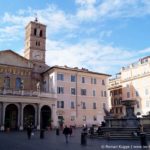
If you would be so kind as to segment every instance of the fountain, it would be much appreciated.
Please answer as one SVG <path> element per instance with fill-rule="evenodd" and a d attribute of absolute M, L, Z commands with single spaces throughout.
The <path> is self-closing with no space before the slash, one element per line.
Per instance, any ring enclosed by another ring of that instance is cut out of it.
<path fill-rule="evenodd" d="M 132 100 L 126 100 L 122 101 L 122 103 L 125 107 L 126 112 L 125 116 L 120 119 L 116 118 L 110 113 L 107 112 L 106 114 L 106 109 L 104 106 L 104 111 L 106 116 L 104 117 L 106 124 L 107 127 L 129 127 L 127 128 L 131 127 L 136 128 L 139 126 L 139 118 L 137 118 L 137 117 L 134 113 L 134 105 L 136 104 L 136 100 L 130 99 Z"/>
<path fill-rule="evenodd" d="M 134 114 L 134 105 L 136 104 L 136 100 L 132 99 L 128 100 L 121 101 L 123 102 L 121 103 L 125 106 L 125 110 L 126 112 L 125 116 L 119 119 L 113 116 L 111 112 L 107 111 L 105 106 L 103 106 L 103 107 L 105 114 L 104 121 L 105 119 L 106 126 L 103 128 L 102 128 L 104 135 L 109 135 L 109 137 L 122 138 L 133 138 L 133 134 L 139 132 L 140 119 Z"/>

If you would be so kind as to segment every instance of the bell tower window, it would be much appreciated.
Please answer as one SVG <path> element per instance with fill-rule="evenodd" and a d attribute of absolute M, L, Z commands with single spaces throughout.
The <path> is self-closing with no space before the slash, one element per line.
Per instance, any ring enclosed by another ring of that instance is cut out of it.
<path fill-rule="evenodd" d="M 36 41 L 36 46 L 40 46 L 40 41 Z"/>
<path fill-rule="evenodd" d="M 43 33 L 41 29 L 40 32 L 40 37 L 42 37 Z"/>
<path fill-rule="evenodd" d="M 37 29 L 35 27 L 34 32 L 35 37 L 37 34 Z"/>

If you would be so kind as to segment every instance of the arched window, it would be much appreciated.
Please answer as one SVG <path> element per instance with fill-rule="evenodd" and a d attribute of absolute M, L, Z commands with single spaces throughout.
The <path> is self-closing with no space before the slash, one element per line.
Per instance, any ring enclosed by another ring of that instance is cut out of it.
<path fill-rule="evenodd" d="M 41 29 L 40 32 L 40 37 L 42 37 L 43 33 Z"/>
<path fill-rule="evenodd" d="M 16 78 L 16 88 L 18 91 L 21 87 L 21 78 L 17 77 L 19 78 Z"/>
<path fill-rule="evenodd" d="M 37 29 L 35 27 L 34 32 L 35 37 L 37 34 Z"/>
<path fill-rule="evenodd" d="M 10 87 L 10 77 L 5 77 L 4 82 L 4 88 L 9 89 Z"/>

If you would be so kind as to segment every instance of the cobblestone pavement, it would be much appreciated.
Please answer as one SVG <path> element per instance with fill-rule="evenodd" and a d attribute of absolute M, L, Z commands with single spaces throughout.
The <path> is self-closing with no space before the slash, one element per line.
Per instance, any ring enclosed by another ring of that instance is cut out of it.
<path fill-rule="evenodd" d="M 74 129 L 73 136 L 71 137 L 69 137 L 69 142 L 67 145 L 65 142 L 65 138 L 61 131 L 60 136 L 57 136 L 55 131 L 47 131 L 46 130 L 44 139 L 40 139 L 40 133 L 35 131 L 34 136 L 32 136 L 30 140 L 27 139 L 27 135 L 26 132 L 10 132 L 8 133 L 4 132 L 0 132 L 0 150 L 102 150 L 100 149 L 107 150 L 130 150 L 128 149 L 137 150 L 141 150 L 140 145 L 140 141 L 138 140 L 114 140 L 94 139 L 87 139 L 87 145 L 85 146 L 83 146 L 79 143 L 81 143 L 81 131 L 80 129 L 76 129 L 75 131 Z M 149 147 L 150 145 L 150 140 L 149 142 Z"/>

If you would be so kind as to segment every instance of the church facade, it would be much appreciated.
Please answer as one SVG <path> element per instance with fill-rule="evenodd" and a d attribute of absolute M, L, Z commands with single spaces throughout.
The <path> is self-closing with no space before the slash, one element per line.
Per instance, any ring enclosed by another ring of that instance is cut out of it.
<path fill-rule="evenodd" d="M 23 57 L 11 50 L 4 50 L 0 51 L 0 129 L 4 130 L 7 128 L 24 130 L 28 124 L 32 124 L 32 126 L 38 129 L 42 128 L 46 128 L 49 126 L 56 126 L 64 124 L 71 125 L 80 125 L 84 123 L 98 123 L 103 120 L 103 113 L 102 106 L 104 103 L 107 104 L 107 80 L 109 75 L 89 71 L 83 68 L 82 69 L 56 66 L 50 67 L 45 63 L 46 41 L 46 26 L 42 24 L 36 20 L 30 22 L 25 29 L 25 44 L 24 57 Z M 88 106 L 86 108 L 86 102 Z"/>

